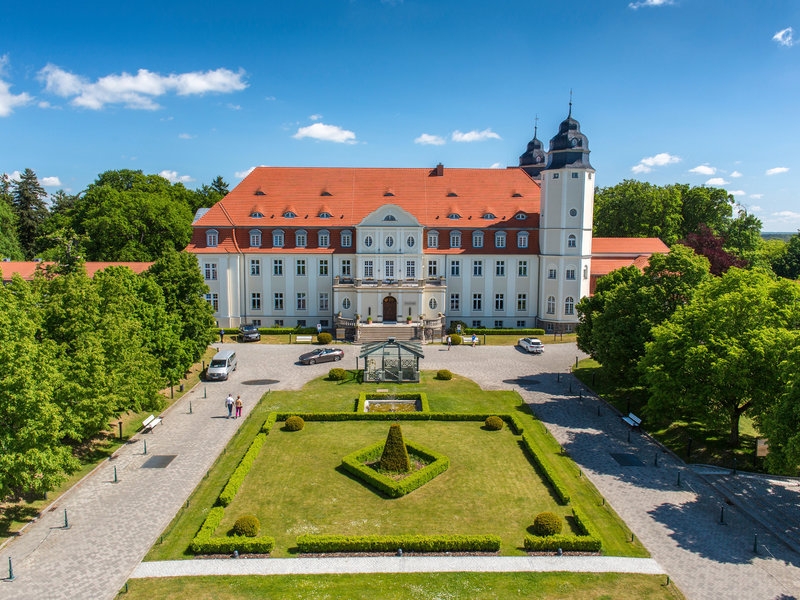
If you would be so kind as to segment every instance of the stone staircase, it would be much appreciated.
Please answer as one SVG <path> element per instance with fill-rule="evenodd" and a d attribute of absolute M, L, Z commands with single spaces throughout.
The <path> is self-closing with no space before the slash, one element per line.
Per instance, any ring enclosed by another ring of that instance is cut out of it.
<path fill-rule="evenodd" d="M 387 341 L 391 336 L 399 341 L 409 341 L 421 339 L 417 336 L 418 326 L 400 324 L 396 325 L 392 325 L 370 324 L 372 325 L 361 325 L 359 328 L 359 338 L 358 343 L 362 344 L 371 342 L 382 341 Z"/>

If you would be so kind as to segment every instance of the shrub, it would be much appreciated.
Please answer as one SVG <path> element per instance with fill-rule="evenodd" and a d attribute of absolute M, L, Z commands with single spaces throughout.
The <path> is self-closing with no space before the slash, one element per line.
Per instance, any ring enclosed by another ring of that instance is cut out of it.
<path fill-rule="evenodd" d="M 452 380 L 453 376 L 452 372 L 446 369 L 441 369 L 443 370 L 438 370 L 436 375 L 436 379 L 441 380 Z"/>
<path fill-rule="evenodd" d="M 271 552 L 274 546 L 274 539 L 270 537 L 256 537 L 252 538 L 243 536 L 212 537 L 213 533 L 222 521 L 224 514 L 224 509 L 221 505 L 210 509 L 208 514 L 200 529 L 190 545 L 190 551 L 196 554 L 229 554 L 236 550 L 243 553 L 257 553 L 262 554 Z"/>
<path fill-rule="evenodd" d="M 331 334 L 326 332 L 322 332 L 317 335 L 317 340 L 319 344 L 329 344 L 331 343 L 333 338 Z"/>
<path fill-rule="evenodd" d="M 461 328 L 462 333 L 467 331 L 467 324 L 463 321 L 456 320 L 451 322 L 447 330 L 449 334 L 457 333 L 458 329 L 458 325 L 460 324 L 462 329 Z"/>
<path fill-rule="evenodd" d="M 256 537 L 260 528 L 260 523 L 257 517 L 253 515 L 243 515 L 237 519 L 233 527 L 233 531 L 235 535 L 250 537 Z"/>
<path fill-rule="evenodd" d="M 525 550 L 530 552 L 555 551 L 559 548 L 565 551 L 596 552 L 600 551 L 602 547 L 601 541 L 597 538 L 589 536 L 573 536 L 563 535 L 541 536 L 527 535 L 524 540 L 524 546 Z"/>
<path fill-rule="evenodd" d="M 347 377 L 347 373 L 345 369 L 339 368 L 334 368 L 329 371 L 328 379 L 334 381 L 344 381 Z"/>
<path fill-rule="evenodd" d="M 232 501 L 250 469 L 262 446 L 266 439 L 266 432 L 257 434 L 249 448 L 229 479 L 218 498 L 218 503 L 222 506 L 228 506 Z"/>
<path fill-rule="evenodd" d="M 451 344 L 454 346 L 461 345 L 463 341 L 463 337 L 457 334 L 453 334 L 449 337 L 451 337 Z"/>
<path fill-rule="evenodd" d="M 540 512 L 535 518 L 534 523 L 534 530 L 537 536 L 548 536 L 560 534 L 563 527 L 562 519 L 557 515 L 551 512 Z"/>
<path fill-rule="evenodd" d="M 393 552 L 400 548 L 407 552 L 495 552 L 500 549 L 501 539 L 495 535 L 379 535 L 357 536 L 331 535 L 301 535 L 295 540 L 300 553 L 364 552 Z"/>
<path fill-rule="evenodd" d="M 543 457 L 540 450 L 532 439 L 528 435 L 523 433 L 522 438 L 522 442 L 523 446 L 546 479 L 551 485 L 556 496 L 562 504 L 568 504 L 570 500 L 569 494 L 561 483 L 559 478 Z"/>
<path fill-rule="evenodd" d="M 379 463 L 381 469 L 386 471 L 408 473 L 411 469 L 407 449 L 403 437 L 401 428 L 398 423 L 394 423 L 390 427 L 382 454 Z"/>
<path fill-rule="evenodd" d="M 304 420 L 300 417 L 295 415 L 287 418 L 285 422 L 285 429 L 288 431 L 298 431 L 303 429 L 305 424 Z"/>
<path fill-rule="evenodd" d="M 504 424 L 503 420 L 497 416 L 488 416 L 485 421 L 485 427 L 490 430 L 497 431 L 501 430 L 503 428 Z"/>

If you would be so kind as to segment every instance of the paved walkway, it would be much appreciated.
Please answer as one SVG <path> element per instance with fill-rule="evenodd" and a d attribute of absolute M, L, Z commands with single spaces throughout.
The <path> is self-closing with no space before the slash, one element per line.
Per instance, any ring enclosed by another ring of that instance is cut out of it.
<path fill-rule="evenodd" d="M 666 573 L 654 559 L 593 556 L 539 556 L 531 557 L 406 556 L 400 557 L 285 558 L 281 559 L 180 560 L 141 563 L 130 577 L 140 578 L 212 575 L 288 575 L 311 574 L 379 573 L 479 572 L 555 572 L 628 573 L 658 575 Z"/>

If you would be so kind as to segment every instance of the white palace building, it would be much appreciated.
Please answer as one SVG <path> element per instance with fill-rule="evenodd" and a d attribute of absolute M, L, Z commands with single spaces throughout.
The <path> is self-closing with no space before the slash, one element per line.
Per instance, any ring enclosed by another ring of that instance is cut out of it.
<path fill-rule="evenodd" d="M 187 250 L 197 255 L 219 326 L 232 327 L 248 321 L 263 327 L 321 326 L 327 329 L 343 323 L 441 323 L 459 320 L 474 328 L 542 328 L 549 332 L 572 330 L 577 322 L 576 302 L 593 291 L 596 278 L 624 265 L 644 266 L 652 253 L 669 251 L 660 240 L 649 238 L 592 238 L 592 226 L 595 172 L 590 164 L 588 142 L 570 111 L 546 152 L 535 134 L 518 166 L 505 169 L 409 168 L 257 168 L 215 206 L 198 211 L 193 224 L 193 238 Z"/>

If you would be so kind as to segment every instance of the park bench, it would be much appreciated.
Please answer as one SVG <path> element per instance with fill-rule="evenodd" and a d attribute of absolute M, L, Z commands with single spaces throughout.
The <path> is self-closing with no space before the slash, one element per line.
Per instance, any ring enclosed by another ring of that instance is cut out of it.
<path fill-rule="evenodd" d="M 311 335 L 299 335 L 295 336 L 295 341 L 298 342 L 312 342 L 313 340 L 313 336 Z"/>
<path fill-rule="evenodd" d="M 629 416 L 622 417 L 622 420 L 627 424 L 635 428 L 641 426 L 642 419 L 638 417 L 632 412 L 627 415 Z"/>
<path fill-rule="evenodd" d="M 162 422 L 162 417 L 156 417 L 152 414 L 147 418 L 143 422 L 142 432 L 152 431 L 154 427 Z"/>

